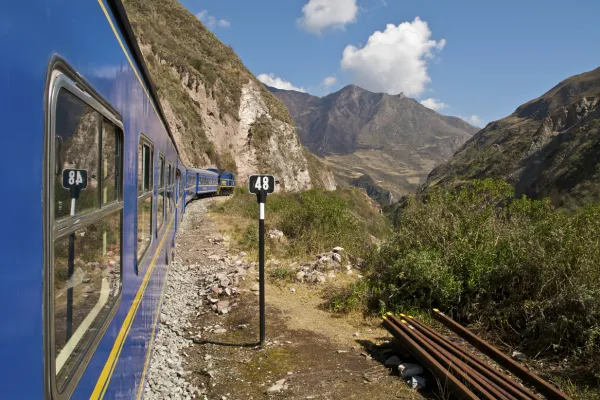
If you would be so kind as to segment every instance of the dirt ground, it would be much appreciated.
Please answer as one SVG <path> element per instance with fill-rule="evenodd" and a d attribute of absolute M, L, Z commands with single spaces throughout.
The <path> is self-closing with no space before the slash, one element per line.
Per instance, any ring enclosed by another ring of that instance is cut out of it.
<path fill-rule="evenodd" d="M 234 307 L 223 316 L 209 310 L 201 311 L 185 336 L 194 338 L 194 344 L 184 351 L 186 379 L 204 392 L 200 398 L 223 399 L 414 399 L 433 396 L 429 392 L 421 393 L 411 388 L 392 370 L 384 366 L 385 360 L 396 354 L 406 361 L 412 361 L 408 355 L 400 353 L 391 341 L 391 336 L 375 321 L 349 317 L 340 318 L 321 309 L 323 291 L 328 290 L 326 286 L 293 282 L 277 283 L 267 280 L 266 293 L 266 347 L 259 347 L 259 313 L 257 292 L 251 290 L 257 282 L 258 271 L 255 266 L 248 269 L 247 275 L 239 283 Z M 190 264 L 204 262 L 208 255 L 228 256 L 241 253 L 230 244 L 225 230 L 220 231 L 226 240 L 216 243 L 209 243 L 200 239 L 219 232 L 214 217 L 209 215 L 198 227 L 185 233 L 188 237 L 181 237 L 180 243 L 188 243 L 177 248 L 176 257 Z M 283 389 L 277 393 L 268 393 L 268 389 L 284 378 Z"/>

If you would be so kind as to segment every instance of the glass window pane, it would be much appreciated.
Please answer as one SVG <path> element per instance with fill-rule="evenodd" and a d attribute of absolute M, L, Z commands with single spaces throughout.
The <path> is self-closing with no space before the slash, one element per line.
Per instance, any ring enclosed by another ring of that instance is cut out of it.
<path fill-rule="evenodd" d="M 55 144 L 55 160 L 56 170 L 54 189 L 54 215 L 56 220 L 69 216 L 71 211 L 70 191 L 62 187 L 62 170 L 66 168 L 85 169 L 88 173 L 88 184 L 87 189 L 81 191 L 76 204 L 76 215 L 98 208 L 98 160 L 99 134 L 98 134 L 100 115 L 90 107 L 66 90 L 62 88 L 57 99 L 56 107 Z"/>
<path fill-rule="evenodd" d="M 121 211 L 118 211 L 63 238 L 56 240 L 54 244 L 54 320 L 55 370 L 58 387 L 63 388 L 83 357 L 86 350 L 97 334 L 121 291 Z"/>
<path fill-rule="evenodd" d="M 165 162 L 163 157 L 161 155 L 159 162 L 159 180 L 158 187 L 160 188 L 164 186 L 164 164 Z"/>
<path fill-rule="evenodd" d="M 152 153 L 150 148 L 148 145 L 144 145 L 144 192 L 148 192 L 148 191 L 152 190 L 153 181 L 152 180 Z"/>
<path fill-rule="evenodd" d="M 137 257 L 139 261 L 148 247 L 151 241 L 151 226 L 152 204 L 152 196 L 149 196 L 138 201 L 138 211 L 137 234 Z"/>
<path fill-rule="evenodd" d="M 144 157 L 144 146 L 141 142 L 139 145 L 138 154 L 138 195 L 142 194 L 144 191 Z"/>
<path fill-rule="evenodd" d="M 118 144 L 117 131 L 116 127 L 105 119 L 103 120 L 102 136 L 102 205 L 118 199 L 118 184 L 120 165 L 120 157 Z"/>
<path fill-rule="evenodd" d="M 157 200 L 157 231 L 161 228 L 164 218 L 164 190 L 160 190 L 158 193 Z"/>

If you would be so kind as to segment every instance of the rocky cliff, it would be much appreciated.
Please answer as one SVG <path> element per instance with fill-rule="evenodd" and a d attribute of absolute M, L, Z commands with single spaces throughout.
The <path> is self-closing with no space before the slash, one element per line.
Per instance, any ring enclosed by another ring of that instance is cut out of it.
<path fill-rule="evenodd" d="M 550 197 L 555 204 L 561 206 L 577 206 L 600 200 L 600 67 L 592 71 L 568 78 L 541 96 L 517 108 L 513 114 L 501 120 L 490 123 L 463 146 L 451 160 L 435 168 L 431 173 L 423 189 L 436 185 L 454 185 L 473 178 L 496 178 L 507 179 L 515 188 L 518 194 L 525 194 L 533 198 Z"/>
<path fill-rule="evenodd" d="M 125 0 L 124 4 L 157 91 L 169 125 L 176 139 L 182 160 L 189 166 L 202 167 L 215 166 L 237 172 L 239 185 L 244 185 L 250 173 L 273 173 L 284 190 L 302 190 L 317 186 L 334 189 L 333 177 L 317 158 L 308 162 L 287 110 L 248 70 L 230 47 L 226 46 L 195 17 L 176 0 Z"/>
<path fill-rule="evenodd" d="M 301 142 L 316 154 L 323 156 L 338 178 L 349 183 L 363 175 L 373 177 L 370 187 L 376 184 L 396 197 L 416 190 L 434 166 L 446 160 L 479 129 L 455 117 L 445 116 L 425 107 L 415 100 L 404 96 L 370 92 L 354 85 L 349 85 L 339 91 L 321 98 L 298 92 L 269 88 L 288 108 L 297 127 Z"/>

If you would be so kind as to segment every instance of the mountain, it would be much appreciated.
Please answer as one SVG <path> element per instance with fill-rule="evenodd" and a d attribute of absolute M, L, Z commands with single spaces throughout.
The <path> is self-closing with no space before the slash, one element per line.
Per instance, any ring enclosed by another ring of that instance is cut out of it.
<path fill-rule="evenodd" d="M 307 152 L 299 140 L 288 112 L 284 105 L 275 97 L 252 75 L 232 49 L 224 44 L 176 0 L 124 0 L 124 5 L 157 92 L 163 109 L 178 146 L 182 160 L 188 165 L 198 167 L 216 166 L 236 172 L 242 186 L 251 173 L 273 173 L 284 190 L 302 190 L 316 186 L 335 189 L 334 177 L 317 157 L 306 157 Z"/>
<path fill-rule="evenodd" d="M 364 189 L 368 196 L 379 203 L 381 205 L 385 206 L 389 205 L 394 202 L 394 197 L 389 191 L 382 188 L 378 185 L 375 182 L 369 175 L 363 174 L 356 178 L 351 179 L 349 183 L 353 186 Z"/>
<path fill-rule="evenodd" d="M 570 207 L 580 206 L 600 198 L 600 67 L 592 71 L 580 74 L 564 80 L 541 96 L 520 106 L 510 116 L 489 124 L 472 138 L 447 162 L 436 167 L 429 176 L 423 190 L 436 185 L 454 185 L 473 178 L 506 178 L 515 188 L 518 195 L 525 194 L 533 198 L 550 197 L 555 205 Z"/>
<path fill-rule="evenodd" d="M 321 98 L 305 93 L 268 87 L 287 107 L 296 125 L 301 142 L 314 153 L 323 157 L 338 179 L 349 182 L 365 174 L 374 179 L 375 184 L 397 196 L 415 191 L 434 166 L 446 160 L 468 139 L 479 129 L 456 117 L 444 116 L 403 95 L 391 95 L 380 93 L 373 93 L 354 85 L 350 85 L 338 91 Z"/>

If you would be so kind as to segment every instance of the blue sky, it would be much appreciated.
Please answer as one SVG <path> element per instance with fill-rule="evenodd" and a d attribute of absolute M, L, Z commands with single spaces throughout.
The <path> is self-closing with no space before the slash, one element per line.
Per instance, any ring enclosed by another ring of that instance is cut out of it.
<path fill-rule="evenodd" d="M 565 78 L 600 66 L 600 45 L 597 34 L 597 26 L 600 15 L 600 1 L 584 0 L 568 2 L 551 0 L 456 1 L 440 0 L 181 0 L 182 4 L 201 19 L 224 43 L 231 45 L 247 67 L 263 81 L 284 88 L 298 88 L 320 97 L 352 83 L 373 91 L 396 94 L 401 91 L 443 114 L 459 116 L 479 126 L 508 115 L 519 105 L 542 94 Z"/>

